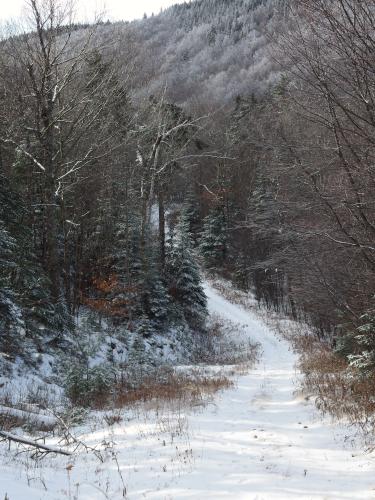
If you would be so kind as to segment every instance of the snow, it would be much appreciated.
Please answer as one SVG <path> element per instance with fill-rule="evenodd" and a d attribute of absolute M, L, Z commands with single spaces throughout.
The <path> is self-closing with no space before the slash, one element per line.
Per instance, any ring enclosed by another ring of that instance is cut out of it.
<path fill-rule="evenodd" d="M 311 403 L 298 392 L 298 380 L 301 375 L 296 368 L 297 358 L 286 341 L 276 336 L 255 314 L 229 302 L 206 284 L 210 311 L 243 326 L 240 333 L 261 344 L 263 352 L 259 363 L 245 375 L 239 378 L 237 386 L 216 396 L 212 404 L 186 412 L 180 408 L 149 408 L 139 407 L 120 412 L 122 421 L 111 427 L 105 426 L 99 414 L 93 414 L 87 423 L 75 431 L 86 444 L 100 447 L 103 460 L 102 464 L 93 454 L 81 452 L 74 457 L 48 457 L 37 465 L 22 456 L 11 456 L 3 444 L 1 448 L 0 499 L 7 493 L 10 500 L 27 498 L 31 500 L 76 498 L 80 500 L 121 499 L 125 483 L 128 499 L 246 499 L 250 500 L 311 499 L 375 499 L 374 455 L 364 451 L 354 438 L 354 430 L 322 418 Z M 47 440 L 47 444 L 62 446 L 55 437 Z"/>
<path fill-rule="evenodd" d="M 53 428 L 57 424 L 57 420 L 55 417 L 38 413 L 40 412 L 35 413 L 35 410 L 30 410 L 26 411 L 14 408 L 10 408 L 6 406 L 0 405 L 0 415 L 3 415 L 17 418 L 30 423 L 28 424 Z"/>

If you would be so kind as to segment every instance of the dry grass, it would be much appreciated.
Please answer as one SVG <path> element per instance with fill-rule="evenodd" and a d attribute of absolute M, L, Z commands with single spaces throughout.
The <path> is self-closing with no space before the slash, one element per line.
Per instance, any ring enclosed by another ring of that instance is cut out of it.
<path fill-rule="evenodd" d="M 179 407 L 189 407 L 204 404 L 213 395 L 221 390 L 227 389 L 233 386 L 234 382 L 224 373 L 208 374 L 203 370 L 197 369 L 186 372 L 180 372 L 170 368 L 164 367 L 152 371 L 151 375 L 143 376 L 136 386 L 132 383 L 127 382 L 128 378 L 124 373 L 109 395 L 103 395 L 92 402 L 92 408 L 101 410 L 107 408 L 121 408 L 133 406 L 139 403 L 175 404 L 177 402 Z"/>
<path fill-rule="evenodd" d="M 321 343 L 318 339 L 311 337 L 295 338 L 295 346 L 300 355 L 300 369 L 304 375 L 303 390 L 316 396 L 316 404 L 319 410 L 337 419 L 343 419 L 360 429 L 366 438 L 373 436 L 375 429 L 375 376 L 366 376 L 358 370 L 352 367 L 341 357 L 334 353 L 330 347 Z"/>
<path fill-rule="evenodd" d="M 310 331 L 307 325 L 303 325 L 293 321 L 282 319 L 284 320 L 273 320 L 275 330 L 290 342 L 299 356 L 299 368 L 304 376 L 301 384 L 303 393 L 314 398 L 316 406 L 324 415 L 328 415 L 334 419 L 345 421 L 357 429 L 369 447 L 373 448 L 375 429 L 375 376 L 364 375 L 361 371 L 349 365 L 345 359 L 334 352 L 329 343 L 320 339 Z"/>

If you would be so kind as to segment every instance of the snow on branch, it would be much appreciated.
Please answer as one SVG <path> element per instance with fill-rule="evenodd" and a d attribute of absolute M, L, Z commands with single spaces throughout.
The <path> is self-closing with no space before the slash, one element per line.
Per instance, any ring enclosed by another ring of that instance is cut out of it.
<path fill-rule="evenodd" d="M 14 442 L 35 448 L 38 451 L 42 451 L 44 454 L 53 453 L 59 454 L 67 456 L 71 456 L 71 453 L 65 450 L 58 448 L 51 447 L 16 435 L 0 430 L 0 437 L 10 442 Z"/>
<path fill-rule="evenodd" d="M 15 145 L 17 150 L 32 160 L 32 161 L 38 168 L 44 172 L 46 171 L 45 167 L 32 155 L 27 151 L 24 149 L 14 141 L 9 139 L 4 139 L 0 138 L 1 141 L 6 144 L 11 144 Z"/>

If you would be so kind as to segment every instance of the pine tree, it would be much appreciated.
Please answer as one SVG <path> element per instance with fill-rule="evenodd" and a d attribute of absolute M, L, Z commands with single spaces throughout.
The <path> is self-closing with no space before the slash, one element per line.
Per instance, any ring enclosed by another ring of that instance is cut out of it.
<path fill-rule="evenodd" d="M 123 254 L 123 259 L 118 259 L 122 252 L 120 247 L 117 259 L 117 272 L 121 269 L 118 267 L 126 262 L 126 273 L 124 268 L 119 274 L 121 283 L 128 285 L 130 296 L 132 303 L 134 317 L 139 317 L 146 316 L 150 321 L 154 322 L 156 327 L 161 326 L 167 317 L 168 313 L 169 297 L 160 273 L 157 242 L 152 240 L 151 233 L 146 239 L 145 258 L 147 265 L 142 262 L 140 249 L 141 239 L 140 229 L 141 225 L 138 216 L 133 216 L 131 220 L 130 227 L 126 231 L 124 238 L 118 240 L 119 244 L 127 253 L 127 255 Z"/>
<path fill-rule="evenodd" d="M 137 369 L 141 369 L 145 365 L 153 364 L 151 358 L 147 350 L 145 342 L 143 337 L 142 332 L 136 334 L 134 338 L 130 349 L 129 356 L 129 362 L 132 367 Z M 148 320 L 146 319 L 142 324 L 141 330 L 147 324 Z"/>
<path fill-rule="evenodd" d="M 199 206 L 198 201 L 195 195 L 192 191 L 189 191 L 186 198 L 182 212 L 182 216 L 187 223 L 188 227 L 188 230 L 194 244 L 195 245 L 197 244 L 199 233 L 201 229 L 201 220 Z"/>
<path fill-rule="evenodd" d="M 145 314 L 157 325 L 162 325 L 167 318 L 170 302 L 167 290 L 161 278 L 158 270 L 155 264 L 151 263 L 150 269 L 148 271 L 143 282 L 143 287 L 142 300 Z"/>
<path fill-rule="evenodd" d="M 15 260 L 15 253 L 16 243 L 6 230 L 1 220 L 0 223 L 0 333 L 0 348 L 3 353 L 9 354 L 18 352 L 20 349 L 20 333 L 23 329 L 24 325 L 20 317 L 21 312 L 16 300 L 15 294 L 11 287 L 11 277 L 13 272 L 17 267 Z"/>
<path fill-rule="evenodd" d="M 207 268 L 211 270 L 218 270 L 222 269 L 225 263 L 227 254 L 227 246 L 226 223 L 224 208 L 220 205 L 210 211 L 210 212 L 204 220 L 203 229 L 200 242 L 200 251 L 204 259 Z"/>
<path fill-rule="evenodd" d="M 23 335 L 39 343 L 47 343 L 57 339 L 61 340 L 63 333 L 69 325 L 68 317 L 58 305 L 54 305 L 49 294 L 49 285 L 48 280 L 33 251 L 31 230 L 25 224 L 26 211 L 18 194 L 13 190 L 5 177 L 0 176 L 0 247 L 1 259 L 0 283 L 3 308 L 7 313 L 3 332 L 11 338 L 14 346 L 21 344 L 21 340 Z"/>
<path fill-rule="evenodd" d="M 143 312 L 141 297 L 143 288 L 142 265 L 139 249 L 140 247 L 140 219 L 134 214 L 128 214 L 128 211 L 123 209 L 124 214 L 119 219 L 116 230 L 113 255 L 114 259 L 114 271 L 118 279 L 117 299 L 123 301 L 123 305 L 126 310 L 126 316 L 131 320 L 135 319 L 140 316 Z"/>
<path fill-rule="evenodd" d="M 336 339 L 336 353 L 344 357 L 349 361 L 350 365 L 362 371 L 366 375 L 373 374 L 375 367 L 375 341 L 374 337 L 375 327 L 375 310 L 372 306 L 368 311 L 359 318 L 360 324 L 356 329 Z"/>
<path fill-rule="evenodd" d="M 168 250 L 167 263 L 167 277 L 169 284 L 171 294 L 179 306 L 186 321 L 192 328 L 201 329 L 204 325 L 207 314 L 207 299 L 202 285 L 202 281 L 199 269 L 193 254 L 192 247 L 193 244 L 189 230 L 189 222 L 187 218 L 182 216 L 180 221 L 176 228 L 176 232 L 171 234 Z"/>
<path fill-rule="evenodd" d="M 262 173 L 258 173 L 255 183 L 255 188 L 249 201 L 246 225 L 249 231 L 250 237 L 247 252 L 247 258 L 251 265 L 251 280 L 254 285 L 257 299 L 264 300 L 268 305 L 281 306 L 283 298 L 285 283 L 282 271 L 282 251 L 286 246 L 291 235 L 283 228 L 280 216 L 280 209 L 275 194 L 277 187 L 272 180 L 266 178 Z"/>
<path fill-rule="evenodd" d="M 146 238 L 146 246 L 143 256 L 141 250 L 141 225 L 139 216 L 134 208 L 130 211 L 125 207 L 120 207 L 118 216 L 111 239 L 111 244 L 107 250 L 110 254 L 105 257 L 109 264 L 103 270 L 102 275 L 94 278 L 96 290 L 90 292 L 90 296 L 84 302 L 91 307 L 103 313 L 117 323 L 130 321 L 136 323 L 146 316 L 151 323 L 150 327 L 156 329 L 162 326 L 167 318 L 170 299 L 161 276 L 157 250 L 157 242 L 152 240 L 151 236 Z"/>

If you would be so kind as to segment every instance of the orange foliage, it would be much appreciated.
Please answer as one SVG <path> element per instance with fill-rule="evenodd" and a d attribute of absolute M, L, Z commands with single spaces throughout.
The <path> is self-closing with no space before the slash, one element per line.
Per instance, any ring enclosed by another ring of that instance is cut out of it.
<path fill-rule="evenodd" d="M 82 296 L 81 300 L 83 304 L 97 311 L 109 316 L 113 316 L 125 318 L 129 317 L 129 306 L 132 302 L 131 299 L 119 298 L 115 295 L 120 295 L 128 296 L 131 294 L 136 294 L 137 290 L 137 286 L 131 286 L 125 287 L 120 285 L 117 275 L 112 274 L 107 278 L 101 277 L 97 277 L 92 280 L 93 287 L 94 287 L 101 297 L 97 297 L 95 298 Z M 111 293 L 113 297 L 105 297 Z"/>
<path fill-rule="evenodd" d="M 118 284 L 118 279 L 117 275 L 113 274 L 111 275 L 110 275 L 108 279 L 102 278 L 103 277 L 98 277 L 93 279 L 93 283 L 97 290 L 102 292 L 105 293 L 109 293 L 115 290 L 119 283 Z"/>

